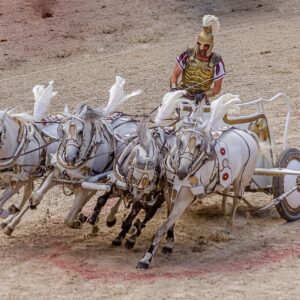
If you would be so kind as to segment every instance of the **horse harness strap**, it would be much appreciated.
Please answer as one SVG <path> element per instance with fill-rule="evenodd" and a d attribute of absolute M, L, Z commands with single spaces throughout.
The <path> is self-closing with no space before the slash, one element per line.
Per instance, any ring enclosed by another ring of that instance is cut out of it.
<path fill-rule="evenodd" d="M 10 157 L 6 158 L 0 160 L 7 160 L 4 162 L 0 162 L 0 173 L 13 174 L 19 174 L 17 175 L 22 181 L 23 176 L 20 174 L 29 174 L 24 168 L 26 166 L 30 166 L 32 165 L 21 164 L 17 162 L 21 157 L 29 154 L 34 152 L 38 150 L 42 150 L 39 161 L 37 170 L 40 170 L 35 174 L 31 174 L 32 177 L 36 176 L 39 172 L 39 176 L 41 169 L 45 163 L 46 159 L 46 148 L 50 143 L 45 143 L 43 136 L 35 126 L 31 124 L 23 124 L 19 121 L 20 127 L 17 139 L 20 143 L 17 149 L 14 154 Z M 34 138 L 39 145 L 39 147 L 32 150 L 26 152 L 25 150 Z M 29 175 L 25 175 L 26 177 Z"/>

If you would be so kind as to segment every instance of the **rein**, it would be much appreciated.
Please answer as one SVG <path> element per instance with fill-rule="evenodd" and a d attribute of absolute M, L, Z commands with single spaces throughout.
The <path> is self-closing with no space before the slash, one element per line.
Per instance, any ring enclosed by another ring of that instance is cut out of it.
<path fill-rule="evenodd" d="M 24 152 L 21 154 L 19 154 L 12 156 L 4 158 L 0 158 L 0 161 L 5 160 L 13 159 L 14 158 L 18 158 L 23 156 L 34 152 L 47 147 L 53 143 L 57 142 L 55 141 L 51 141 L 53 142 L 49 142 L 44 145 L 29 151 Z"/>

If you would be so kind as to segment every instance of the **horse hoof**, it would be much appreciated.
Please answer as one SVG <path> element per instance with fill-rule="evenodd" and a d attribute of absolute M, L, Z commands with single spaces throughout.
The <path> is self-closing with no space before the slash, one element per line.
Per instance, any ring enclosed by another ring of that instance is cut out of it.
<path fill-rule="evenodd" d="M 95 226 L 97 222 L 97 218 L 92 217 L 94 216 L 90 216 L 88 217 L 86 222 L 91 225 L 94 226 Z"/>
<path fill-rule="evenodd" d="M 11 214 L 15 214 L 21 211 L 20 210 L 20 209 L 13 204 L 8 208 L 8 209 Z"/>
<path fill-rule="evenodd" d="M 162 253 L 168 255 L 170 255 L 172 253 L 173 249 L 167 246 L 163 246 L 165 247 L 162 247 Z"/>
<path fill-rule="evenodd" d="M 113 227 L 116 223 L 117 220 L 115 219 L 111 220 L 113 221 L 108 221 L 108 219 L 106 223 L 108 227 Z"/>
<path fill-rule="evenodd" d="M 11 236 L 12 232 L 13 234 L 14 229 L 10 228 L 12 227 L 7 226 L 4 228 L 4 232 L 3 230 L 4 234 L 8 235 L 6 236 Z"/>
<path fill-rule="evenodd" d="M 72 228 L 77 229 L 81 228 L 82 224 L 83 223 L 79 220 L 75 220 L 74 222 L 73 220 L 73 224 Z"/>
<path fill-rule="evenodd" d="M 134 247 L 135 243 L 135 242 L 130 240 L 126 240 L 125 244 L 124 245 L 126 249 L 132 249 Z"/>
<path fill-rule="evenodd" d="M 81 223 L 85 223 L 87 221 L 88 217 L 81 213 L 80 213 L 78 217 L 78 219 Z"/>
<path fill-rule="evenodd" d="M 118 247 L 121 246 L 122 242 L 120 239 L 114 239 L 112 242 L 112 246 Z"/>
<path fill-rule="evenodd" d="M 139 261 L 136 267 L 138 269 L 143 270 L 147 270 L 149 267 L 150 263 L 145 262 L 143 261 Z"/>
<path fill-rule="evenodd" d="M 29 207 L 31 210 L 35 210 L 37 207 L 37 205 L 30 203 Z"/>
<path fill-rule="evenodd" d="M 8 223 L 4 222 L 2 222 L 1 224 L 0 222 L 0 227 L 1 229 L 5 229 L 7 227 Z"/>

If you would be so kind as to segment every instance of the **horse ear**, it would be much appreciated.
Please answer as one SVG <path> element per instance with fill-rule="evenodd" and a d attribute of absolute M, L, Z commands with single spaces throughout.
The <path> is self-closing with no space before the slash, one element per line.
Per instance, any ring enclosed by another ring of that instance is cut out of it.
<path fill-rule="evenodd" d="M 85 119 L 87 111 L 87 107 L 88 109 L 87 105 L 85 105 L 79 115 L 80 118 Z"/>

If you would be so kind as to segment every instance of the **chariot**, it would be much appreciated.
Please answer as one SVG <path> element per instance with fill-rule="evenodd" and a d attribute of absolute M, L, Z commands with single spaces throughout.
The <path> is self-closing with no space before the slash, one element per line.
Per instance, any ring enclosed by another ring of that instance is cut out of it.
<path fill-rule="evenodd" d="M 269 99 L 258 99 L 253 101 L 241 103 L 240 106 L 241 110 L 255 111 L 241 116 L 234 117 L 226 115 L 223 120 L 223 126 L 236 126 L 240 128 L 249 130 L 256 133 L 260 141 L 265 145 L 263 153 L 259 157 L 257 161 L 255 172 L 250 185 L 247 190 L 251 192 L 263 192 L 273 196 L 272 202 L 260 209 L 265 210 L 274 204 L 281 217 L 288 221 L 294 221 L 300 219 L 300 149 L 288 147 L 288 134 L 292 111 L 291 101 L 289 97 L 282 92 Z M 270 112 L 268 109 L 268 105 L 276 103 L 277 108 L 283 106 L 285 101 L 287 108 L 281 110 L 287 114 L 281 120 L 282 130 L 280 130 L 280 123 L 276 116 L 270 117 Z M 204 118 L 209 116 L 210 112 L 210 108 L 206 107 L 204 111 Z"/>
<path fill-rule="evenodd" d="M 288 147 L 288 134 L 292 111 L 292 107 L 290 98 L 282 92 L 269 99 L 259 99 L 239 104 L 240 111 L 239 116 L 225 115 L 219 127 L 224 128 L 233 126 L 254 132 L 258 136 L 261 147 L 265 148 L 260 154 L 257 160 L 255 172 L 250 184 L 245 191 L 252 192 L 262 192 L 273 196 L 271 202 L 259 209 L 262 211 L 274 205 L 281 217 L 288 221 L 294 221 L 300 219 L 300 149 Z M 194 104 L 189 99 L 180 103 L 181 111 L 185 111 L 189 114 L 194 108 Z M 101 190 L 105 189 L 106 184 L 98 183 L 93 184 L 93 188 L 88 182 L 83 182 L 82 187 L 90 189 Z M 280 107 L 280 111 L 284 113 L 284 117 L 271 116 L 271 111 L 268 106 L 274 104 L 277 112 Z M 210 115 L 210 106 L 206 106 L 204 110 L 203 120 L 208 119 Z M 282 130 L 280 130 L 280 124 L 282 124 Z M 246 203 L 250 204 L 245 198 Z"/>

